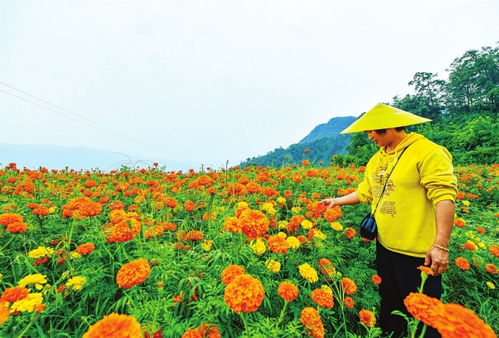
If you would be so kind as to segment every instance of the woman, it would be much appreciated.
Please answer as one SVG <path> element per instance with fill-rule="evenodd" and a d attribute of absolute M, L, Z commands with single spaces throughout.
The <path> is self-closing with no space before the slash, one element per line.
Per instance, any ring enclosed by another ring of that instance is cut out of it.
<path fill-rule="evenodd" d="M 378 228 L 376 255 L 376 266 L 378 274 L 382 279 L 379 290 L 381 298 L 380 325 L 386 334 L 395 333 L 394 337 L 405 336 L 407 324 L 401 316 L 390 314 L 394 309 L 407 313 L 402 300 L 411 292 L 416 292 L 421 282 L 418 266 L 423 265 L 430 267 L 434 275 L 429 277 L 425 284 L 424 293 L 433 297 L 440 298 L 442 291 L 441 274 L 448 269 L 449 242 L 454 218 L 454 202 L 457 191 L 451 156 L 445 148 L 434 143 L 417 133 L 407 134 L 404 127 L 429 121 L 431 120 L 382 104 L 378 104 L 345 129 L 342 133 L 365 132 L 380 149 L 369 161 L 366 167 L 364 179 L 355 192 L 342 197 L 325 199 L 321 201 L 329 207 L 371 202 L 372 212 L 380 200 L 375 215 Z M 439 337 L 438 332 L 428 327 L 426 337 Z M 386 187 L 380 199 L 385 183 Z"/>

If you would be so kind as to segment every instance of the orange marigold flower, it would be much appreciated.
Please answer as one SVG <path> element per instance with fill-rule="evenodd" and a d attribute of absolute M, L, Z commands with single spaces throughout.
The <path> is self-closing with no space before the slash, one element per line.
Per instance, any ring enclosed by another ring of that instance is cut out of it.
<path fill-rule="evenodd" d="M 199 241 L 203 240 L 204 236 L 202 232 L 198 230 L 190 230 L 186 235 L 186 239 L 192 241 Z"/>
<path fill-rule="evenodd" d="M 342 211 L 340 206 L 334 206 L 334 207 L 327 209 L 324 215 L 325 220 L 329 222 L 333 222 L 342 217 L 343 216 Z"/>
<path fill-rule="evenodd" d="M 343 302 L 346 307 L 350 309 L 354 307 L 355 303 L 356 302 L 352 299 L 354 298 L 349 297 L 345 297 Z"/>
<path fill-rule="evenodd" d="M 280 236 L 276 235 L 272 236 L 269 236 L 267 243 L 268 247 L 272 252 L 277 253 L 286 254 L 288 250 L 288 244 L 286 241 L 286 239 Z"/>
<path fill-rule="evenodd" d="M 182 335 L 182 338 L 219 338 L 222 336 L 221 335 L 218 328 L 214 325 L 210 324 L 203 324 L 199 327 L 194 329 L 190 329 Z"/>
<path fill-rule="evenodd" d="M 291 302 L 295 300 L 299 294 L 299 291 L 297 287 L 293 283 L 284 281 L 286 282 L 281 282 L 278 288 L 278 295 L 284 300 L 288 302 Z"/>
<path fill-rule="evenodd" d="M 345 236 L 349 239 L 351 239 L 356 236 L 357 233 L 356 230 L 351 227 L 347 227 L 349 228 L 346 228 L 345 232 Z"/>
<path fill-rule="evenodd" d="M 87 197 L 79 197 L 71 199 L 67 204 L 62 207 L 62 217 L 65 218 L 70 217 L 78 219 L 95 216 L 101 214 L 102 210 L 102 206 L 100 203 L 94 202 Z"/>
<path fill-rule="evenodd" d="M 457 257 L 455 261 L 455 265 L 460 268 L 460 269 L 464 271 L 469 270 L 470 266 L 469 262 L 464 258 L 462 257 Z"/>
<path fill-rule="evenodd" d="M 309 166 L 310 164 L 311 163 L 307 160 L 304 160 L 301 162 L 302 166 Z"/>
<path fill-rule="evenodd" d="M 262 283 L 257 279 L 248 274 L 243 274 L 238 276 L 226 286 L 224 294 L 224 299 L 226 303 L 235 313 L 244 312 L 253 312 L 257 310 L 263 301 L 264 295 L 264 289 Z"/>
<path fill-rule="evenodd" d="M 430 326 L 434 327 L 435 323 L 438 319 L 439 313 L 443 304 L 439 299 L 431 297 L 421 293 L 415 293 L 411 292 L 404 300 L 404 304 L 411 315 L 415 318 Z"/>
<path fill-rule="evenodd" d="M 380 285 L 382 283 L 382 279 L 378 274 L 374 274 L 371 279 L 372 279 L 373 283 L 377 285 Z"/>
<path fill-rule="evenodd" d="M 485 266 L 485 270 L 489 273 L 494 274 L 498 274 L 499 272 L 499 271 L 494 264 L 486 264 Z"/>
<path fill-rule="evenodd" d="M 418 269 L 427 274 L 433 276 L 434 274 L 433 270 L 429 267 L 422 265 L 418 267 Z"/>
<path fill-rule="evenodd" d="M 83 338 L 92 338 L 115 337 L 143 337 L 141 326 L 133 316 L 123 314 L 111 313 L 89 327 L 88 331 L 83 336 Z"/>
<path fill-rule="evenodd" d="M 329 275 L 329 276 L 333 275 L 336 271 L 332 263 L 329 259 L 325 258 L 322 258 L 318 260 L 318 265 L 322 274 Z"/>
<path fill-rule="evenodd" d="M 248 209 L 248 210 L 243 211 L 239 218 L 241 222 L 241 229 L 243 233 L 247 236 L 248 240 L 252 240 L 258 237 L 262 236 L 268 231 L 270 222 L 265 215 L 261 212 L 257 210 L 252 210 Z"/>
<path fill-rule="evenodd" d="M 477 247 L 475 243 L 469 240 L 464 244 L 464 245 L 466 249 L 467 249 L 471 251 L 473 251 L 477 250 Z"/>
<path fill-rule="evenodd" d="M 499 246 L 495 245 L 490 245 L 489 250 L 490 253 L 494 256 L 499 258 Z"/>
<path fill-rule="evenodd" d="M 329 309 L 333 307 L 334 303 L 333 297 L 332 294 L 322 289 L 314 289 L 312 292 L 311 297 L 314 302 L 321 307 Z"/>
<path fill-rule="evenodd" d="M 90 254 L 95 249 L 95 245 L 93 243 L 89 242 L 89 243 L 82 244 L 80 245 L 76 248 L 76 252 L 84 256 Z"/>
<path fill-rule="evenodd" d="M 130 288 L 143 282 L 147 279 L 150 273 L 150 267 L 148 261 L 142 258 L 130 262 L 123 265 L 118 272 L 116 278 L 117 285 L 121 288 Z"/>
<path fill-rule="evenodd" d="M 454 224 L 459 227 L 462 228 L 464 228 L 466 222 L 465 221 L 465 220 L 461 218 L 457 218 L 456 220 L 455 218 Z"/>
<path fill-rule="evenodd" d="M 195 209 L 195 203 L 193 201 L 189 200 L 188 200 L 184 202 L 184 207 L 186 211 L 191 212 Z"/>
<path fill-rule="evenodd" d="M 0 298 L 0 301 L 4 301 L 8 302 L 13 303 L 19 300 L 26 298 L 29 292 L 29 291 L 26 287 L 22 286 L 15 286 L 17 287 L 12 287 L 5 289 Z"/>
<path fill-rule="evenodd" d="M 343 289 L 345 293 L 349 295 L 353 295 L 357 290 L 357 287 L 354 281 L 346 277 L 341 279 L 341 284 Z"/>
<path fill-rule="evenodd" d="M 109 209 L 112 210 L 122 210 L 126 207 L 125 206 L 122 201 L 116 200 L 118 201 L 114 201 L 109 205 Z"/>
<path fill-rule="evenodd" d="M 477 232 L 484 234 L 488 233 L 487 232 L 487 230 L 482 227 L 478 226 L 479 227 L 476 227 Z"/>
<path fill-rule="evenodd" d="M 163 234 L 165 230 L 163 226 L 161 225 L 154 225 L 154 226 L 147 228 L 144 234 L 146 238 L 150 239 L 151 238 L 159 237 Z"/>
<path fill-rule="evenodd" d="M 304 325 L 306 333 L 310 336 L 314 338 L 321 338 L 325 336 L 324 326 L 319 314 L 315 308 L 307 307 L 302 310 L 300 318 L 301 323 Z"/>
<path fill-rule="evenodd" d="M 226 285 L 227 285 L 235 278 L 240 275 L 244 274 L 245 270 L 244 267 L 237 265 L 233 264 L 224 269 L 221 274 L 222 283 Z"/>
<path fill-rule="evenodd" d="M 6 306 L 6 302 L 0 300 L 0 325 L 7 321 L 10 313 L 10 311 Z"/>
<path fill-rule="evenodd" d="M 359 315 L 360 322 L 361 322 L 367 326 L 370 327 L 374 327 L 375 323 L 376 323 L 376 319 L 373 312 L 363 309 L 364 310 L 360 310 Z"/>
<path fill-rule="evenodd" d="M 12 223 L 19 222 L 23 222 L 24 220 L 22 216 L 18 214 L 10 213 L 5 213 L 0 215 L 0 225 L 2 225 L 6 226 Z"/>
<path fill-rule="evenodd" d="M 236 217 L 226 217 L 224 223 L 224 228 L 229 231 L 235 233 L 241 232 L 241 224 L 238 218 Z"/>
<path fill-rule="evenodd" d="M 23 222 L 15 222 L 8 224 L 6 227 L 6 231 L 12 233 L 17 233 L 26 232 L 27 228 L 27 224 Z"/>
<path fill-rule="evenodd" d="M 491 327 L 487 324 L 472 311 L 464 306 L 457 304 L 444 304 L 441 309 L 441 311 L 434 326 L 442 336 L 443 338 L 478 337 L 486 337 L 495 338 L 496 336 Z"/>

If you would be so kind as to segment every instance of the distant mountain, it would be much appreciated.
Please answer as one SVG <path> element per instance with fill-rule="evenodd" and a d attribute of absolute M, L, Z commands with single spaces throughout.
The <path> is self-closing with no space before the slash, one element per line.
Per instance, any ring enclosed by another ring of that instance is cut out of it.
<path fill-rule="evenodd" d="M 304 138 L 298 143 L 292 145 L 285 149 L 281 147 L 267 153 L 266 155 L 250 158 L 243 162 L 240 166 L 256 165 L 269 166 L 273 166 L 277 167 L 301 163 L 305 158 L 316 165 L 329 165 L 332 155 L 337 154 L 345 154 L 350 140 L 350 135 L 340 135 L 339 133 L 354 121 L 356 117 L 334 117 L 326 123 L 318 125 Z"/>
<path fill-rule="evenodd" d="M 69 147 L 49 145 L 28 145 L 0 144 L 0 164 L 4 166 L 12 162 L 16 163 L 18 168 L 22 168 L 37 169 L 42 166 L 51 169 L 63 169 L 67 167 L 76 170 L 99 169 L 103 171 L 118 169 L 122 166 L 132 167 L 130 168 L 152 166 L 153 162 L 157 162 L 160 167 L 165 167 L 165 170 L 187 170 L 191 168 L 198 169 L 200 164 L 193 162 L 181 162 L 158 158 L 152 159 L 106 150 L 81 147 Z"/>
<path fill-rule="evenodd" d="M 336 117 L 331 119 L 326 123 L 317 125 L 306 137 L 302 139 L 299 143 L 304 143 L 313 141 L 322 138 L 327 137 L 331 137 L 336 136 L 343 130 L 356 120 L 356 118 L 351 116 L 345 117 Z"/>

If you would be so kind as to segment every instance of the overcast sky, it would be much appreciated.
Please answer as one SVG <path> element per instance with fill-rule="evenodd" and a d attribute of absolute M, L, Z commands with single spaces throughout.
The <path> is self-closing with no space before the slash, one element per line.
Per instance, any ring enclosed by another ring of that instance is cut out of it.
<path fill-rule="evenodd" d="M 327 1 L 217 0 L 108 1 L 72 0 L 0 0 L 0 143 L 74 145 L 118 151 L 126 154 L 194 161 L 218 167 L 229 160 L 229 165 L 236 165 L 246 158 L 264 154 L 278 146 L 286 147 L 301 140 L 317 125 L 337 116 L 359 115 L 379 102 L 388 102 L 396 95 L 405 95 L 411 91 L 407 84 L 418 71 L 435 72 L 446 80 L 446 69 L 454 59 L 468 50 L 495 45 L 499 38 L 499 0 L 426 0 L 414 1 L 364 0 Z M 85 119 L 82 123 L 75 114 Z"/>

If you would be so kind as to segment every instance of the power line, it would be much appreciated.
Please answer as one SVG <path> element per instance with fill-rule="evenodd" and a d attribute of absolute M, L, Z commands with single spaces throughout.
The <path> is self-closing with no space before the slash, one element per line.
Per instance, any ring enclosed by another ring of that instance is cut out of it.
<path fill-rule="evenodd" d="M 110 128 L 100 123 L 93 121 L 70 110 L 57 105 L 15 87 L 4 82 L 0 81 L 0 84 L 15 90 L 23 94 L 36 99 L 46 104 L 61 110 L 61 111 L 56 110 L 18 95 L 0 89 L 0 92 L 11 96 L 26 102 L 30 103 L 39 107 L 56 113 L 77 121 L 104 132 L 120 138 L 125 139 L 129 142 L 134 143 L 141 146 L 149 149 L 153 149 L 150 146 L 146 145 L 139 140 L 133 137 L 119 131 Z M 156 151 L 160 151 L 161 150 L 153 148 Z"/>

